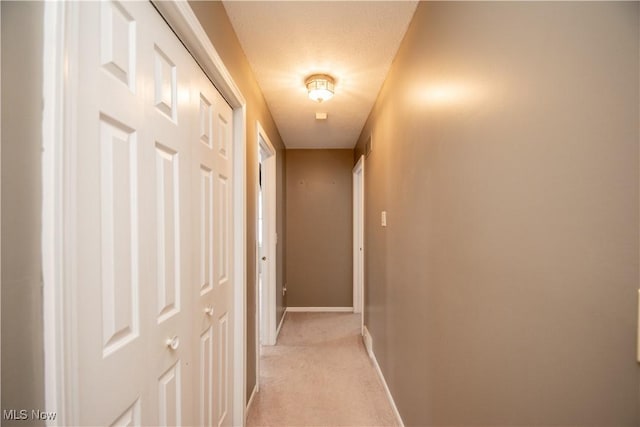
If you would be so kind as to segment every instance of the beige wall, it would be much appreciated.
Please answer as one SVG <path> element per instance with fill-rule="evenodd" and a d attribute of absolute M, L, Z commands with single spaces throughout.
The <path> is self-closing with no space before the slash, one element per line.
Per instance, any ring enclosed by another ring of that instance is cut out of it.
<path fill-rule="evenodd" d="M 16 3 L 3 1 L 1 5 L 2 103 L 2 190 L 1 262 L 2 288 L 2 344 L 1 365 L 2 409 L 44 409 L 44 364 L 42 302 L 41 227 L 41 164 L 42 77 L 43 3 Z M 2 425 L 45 425 L 42 421 L 4 421 Z"/>
<path fill-rule="evenodd" d="M 284 281 L 284 246 L 281 242 L 285 242 L 284 216 L 285 196 L 284 192 L 285 160 L 285 147 L 248 62 L 241 47 L 224 8 L 220 1 L 205 2 L 193 1 L 190 4 L 228 70 L 242 93 L 247 103 L 247 267 L 247 399 L 256 384 L 255 324 L 256 302 L 256 223 L 257 173 L 258 151 L 256 122 L 260 122 L 276 150 L 277 178 L 277 218 L 276 231 L 280 237 L 277 249 L 277 323 L 284 313 L 284 303 L 281 292 Z"/>
<path fill-rule="evenodd" d="M 294 307 L 352 307 L 352 182 L 353 150 L 301 150 L 287 150 L 287 200 L 286 204 L 287 218 L 286 229 L 287 273 L 288 305 Z"/>
<path fill-rule="evenodd" d="M 437 426 L 512 425 L 640 426 L 640 370 L 636 357 L 637 290 L 639 285 L 639 3 L 490 3 L 478 2 L 455 3 L 421 2 L 357 146 L 357 157 L 367 136 L 373 135 L 373 151 L 366 161 L 366 324 L 372 334 L 374 349 L 406 425 Z M 380 210 L 388 210 L 388 228 L 379 227 Z"/>

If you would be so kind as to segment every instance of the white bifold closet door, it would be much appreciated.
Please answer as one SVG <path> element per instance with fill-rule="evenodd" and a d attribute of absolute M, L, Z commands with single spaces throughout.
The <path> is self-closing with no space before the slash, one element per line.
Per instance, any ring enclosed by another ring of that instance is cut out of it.
<path fill-rule="evenodd" d="M 76 416 L 81 425 L 182 425 L 231 426 L 233 345 L 231 218 L 232 214 L 232 111 L 150 2 L 81 2 L 79 15 L 81 34 L 78 44 L 77 121 L 77 151 L 71 154 L 76 164 L 69 179 L 75 182 L 75 300 L 71 312 L 77 325 L 74 361 Z"/>

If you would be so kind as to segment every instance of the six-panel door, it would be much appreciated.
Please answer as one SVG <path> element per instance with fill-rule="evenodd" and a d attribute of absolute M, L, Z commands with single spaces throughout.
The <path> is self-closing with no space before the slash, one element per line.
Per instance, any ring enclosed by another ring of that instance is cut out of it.
<path fill-rule="evenodd" d="M 214 426 L 231 425 L 232 305 L 231 246 L 231 109 L 149 2 L 81 3 L 78 76 L 77 143 L 75 176 L 68 177 L 77 183 L 74 212 L 76 218 L 75 309 L 70 311 L 77 325 L 75 382 L 78 420 L 83 425 L 193 425 Z"/>

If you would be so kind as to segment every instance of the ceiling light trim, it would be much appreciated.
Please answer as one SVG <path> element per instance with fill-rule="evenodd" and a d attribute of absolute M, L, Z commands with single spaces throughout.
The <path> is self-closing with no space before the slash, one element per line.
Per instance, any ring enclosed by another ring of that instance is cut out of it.
<path fill-rule="evenodd" d="M 332 76 L 325 74 L 315 74 L 308 77 L 305 81 L 305 85 L 307 89 L 309 98 L 314 101 L 321 102 L 332 98 L 335 92 L 335 80 Z"/>

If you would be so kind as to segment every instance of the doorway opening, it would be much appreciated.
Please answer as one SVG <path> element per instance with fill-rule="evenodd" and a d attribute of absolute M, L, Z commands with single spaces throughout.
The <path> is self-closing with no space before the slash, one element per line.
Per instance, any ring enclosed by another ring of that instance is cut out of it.
<path fill-rule="evenodd" d="M 361 156 L 353 170 L 353 312 L 361 314 L 361 334 L 364 334 L 364 233 L 364 155 Z"/>
<path fill-rule="evenodd" d="M 256 288 L 257 302 L 256 325 L 256 370 L 259 374 L 259 362 L 261 351 L 261 345 L 275 345 L 277 336 L 276 323 L 276 275 L 277 257 L 276 246 L 277 242 L 276 225 L 276 152 L 269 138 L 259 122 L 257 128 L 258 155 L 257 174 L 258 178 L 257 187 L 257 246 L 256 251 L 257 267 Z"/>

